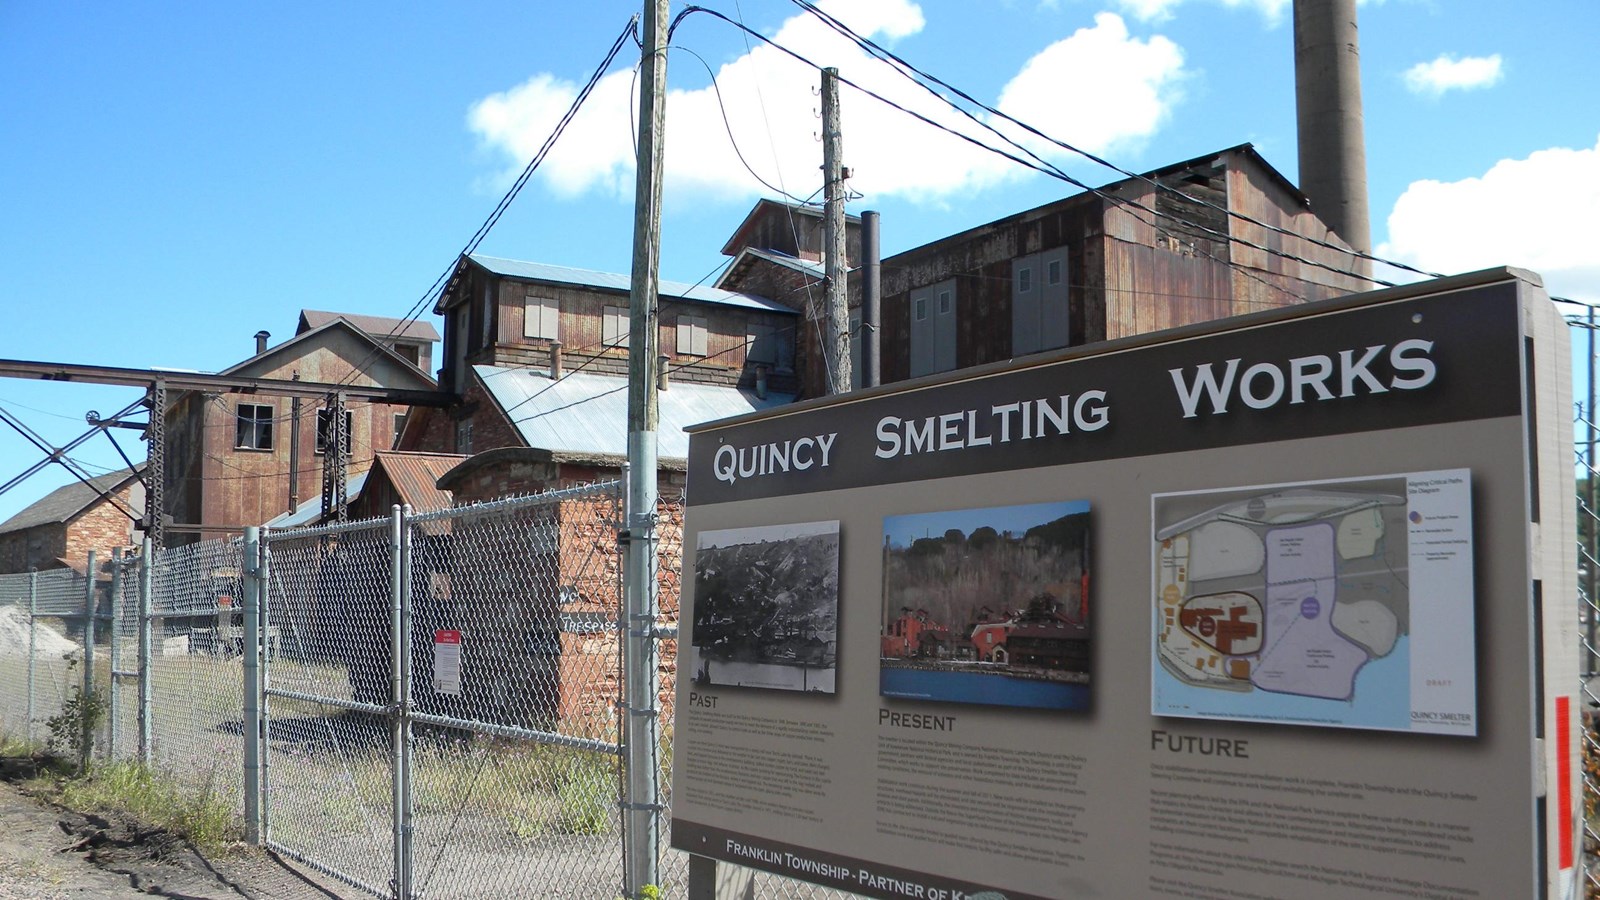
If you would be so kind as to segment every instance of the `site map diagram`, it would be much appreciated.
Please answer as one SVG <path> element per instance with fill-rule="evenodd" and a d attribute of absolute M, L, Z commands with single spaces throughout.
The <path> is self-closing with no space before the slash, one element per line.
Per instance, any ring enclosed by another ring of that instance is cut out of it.
<path fill-rule="evenodd" d="M 1452 586 L 1430 599 L 1436 610 L 1464 612 L 1470 640 L 1470 499 L 1466 474 L 1454 472 L 1154 496 L 1154 713 L 1409 730 L 1452 730 L 1426 727 L 1437 711 L 1420 714 L 1416 696 L 1412 566 L 1421 557 L 1433 575 L 1426 583 Z M 1444 672 L 1421 682 L 1452 685 L 1462 661 L 1430 649 L 1422 663 Z M 1464 711 L 1451 693 L 1442 700 L 1450 713 L 1472 718 L 1470 696 Z M 1471 641 L 1464 648 L 1467 684 L 1471 683 Z M 1423 644 L 1448 650 L 1458 637 Z M 1413 531 L 1427 545 L 1413 547 Z M 1457 586 L 1466 578 L 1465 597 Z"/>

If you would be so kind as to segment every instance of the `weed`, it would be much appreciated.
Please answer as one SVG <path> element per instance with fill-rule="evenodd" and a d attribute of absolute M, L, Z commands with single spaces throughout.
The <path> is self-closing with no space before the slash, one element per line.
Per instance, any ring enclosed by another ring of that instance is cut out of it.
<path fill-rule="evenodd" d="M 617 792 L 617 778 L 614 759 L 597 755 L 584 754 L 571 760 L 558 781 L 556 794 L 558 805 L 556 824 L 558 830 L 572 834 L 601 834 L 610 830 L 615 810 L 614 802 Z"/>
<path fill-rule="evenodd" d="M 188 840 L 204 855 L 213 855 L 229 848 L 239 837 L 239 824 L 230 805 L 208 788 L 192 795 L 171 778 L 136 763 L 117 763 L 94 768 L 88 773 L 59 783 L 59 801 L 65 806 L 83 811 L 117 811 L 141 822 L 164 829 Z"/>
<path fill-rule="evenodd" d="M 83 752 L 85 735 L 97 729 L 106 715 L 108 708 L 106 699 L 97 692 L 84 693 L 81 688 L 75 688 L 71 697 L 64 703 L 60 712 L 46 720 L 46 726 L 49 732 L 48 746 L 57 753 L 72 759 L 79 758 Z"/>

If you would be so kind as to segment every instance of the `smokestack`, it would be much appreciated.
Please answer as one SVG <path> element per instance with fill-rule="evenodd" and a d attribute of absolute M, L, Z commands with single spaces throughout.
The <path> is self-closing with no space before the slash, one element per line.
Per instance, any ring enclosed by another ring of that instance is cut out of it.
<path fill-rule="evenodd" d="M 881 377 L 879 321 L 881 317 L 881 273 L 879 212 L 872 210 L 862 212 L 862 228 L 861 232 L 863 265 L 862 292 L 862 330 L 861 341 L 863 370 L 861 382 L 864 387 L 878 387 Z"/>
<path fill-rule="evenodd" d="M 255 354 L 259 355 L 265 352 L 267 348 L 270 334 L 267 330 L 261 330 L 254 334 L 255 342 Z"/>
<path fill-rule="evenodd" d="M 756 375 L 755 382 L 755 391 L 758 399 L 763 400 L 767 399 L 768 389 L 768 370 L 766 365 L 757 365 L 755 368 Z"/>
<path fill-rule="evenodd" d="M 668 390 L 668 377 L 670 356 L 663 354 L 658 357 L 658 383 L 657 387 L 658 391 L 664 392 Z"/>
<path fill-rule="evenodd" d="M 1366 254 L 1371 252 L 1363 115 L 1361 98 L 1356 0 L 1293 0 L 1300 187 L 1311 201 L 1313 211 L 1353 248 Z M 1355 270 L 1368 275 L 1371 267 L 1363 259 Z"/>
<path fill-rule="evenodd" d="M 553 380 L 561 380 L 563 373 L 562 341 L 554 340 L 549 344 L 551 356 L 550 363 L 550 378 Z"/>

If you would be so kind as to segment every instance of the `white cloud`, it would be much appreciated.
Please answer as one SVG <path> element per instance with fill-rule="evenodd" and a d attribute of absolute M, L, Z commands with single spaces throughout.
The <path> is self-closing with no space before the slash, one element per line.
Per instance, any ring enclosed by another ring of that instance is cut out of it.
<path fill-rule="evenodd" d="M 1438 97 L 1450 90 L 1467 90 L 1490 87 L 1500 82 L 1503 77 L 1502 58 L 1498 53 L 1487 57 L 1468 57 L 1457 59 L 1447 53 L 1430 62 L 1418 63 L 1405 72 L 1403 78 L 1408 89 L 1417 94 Z"/>
<path fill-rule="evenodd" d="M 1092 152 L 1102 153 L 1153 134 L 1178 97 L 1178 85 L 1182 78 L 1183 53 L 1177 45 L 1160 35 L 1145 41 L 1131 38 L 1123 21 L 1112 13 L 1099 13 L 1092 28 L 1084 28 L 1035 55 L 1003 89 L 996 107 L 1005 113 Z M 1104 77 L 1115 70 L 1117 78 Z"/>
<path fill-rule="evenodd" d="M 1507 264 L 1541 273 L 1551 294 L 1600 302 L 1600 212 L 1600 143 L 1591 149 L 1553 148 L 1532 153 L 1525 159 L 1499 161 L 1482 176 L 1448 183 L 1429 180 L 1415 182 L 1401 195 L 1388 219 L 1388 241 L 1378 248 L 1378 254 L 1446 275 Z"/>
<path fill-rule="evenodd" d="M 712 87 L 668 92 L 666 174 L 669 191 L 692 192 L 698 198 L 742 201 L 763 189 L 745 170 L 727 136 L 730 129 L 746 162 L 768 181 L 804 198 L 820 186 L 818 72 L 769 46 L 753 42 L 751 51 L 721 66 L 715 74 L 728 124 Z M 1003 89 L 995 105 L 1061 139 L 1095 152 L 1132 146 L 1153 133 L 1177 98 L 1176 88 L 1184 76 L 1182 51 L 1165 37 L 1132 38 L 1121 18 L 1102 12 L 1092 25 L 1039 51 Z M 871 196 L 895 195 L 934 202 L 1024 175 L 1025 169 L 843 86 L 841 92 L 844 158 L 853 172 L 852 187 Z M 625 71 L 606 76 L 536 176 L 566 197 L 597 191 L 625 197 L 632 192 L 634 75 Z M 806 14 L 787 20 L 772 38 L 818 64 L 838 67 L 841 76 L 951 129 L 981 138 L 980 128 Z M 513 162 L 515 172 L 535 152 L 580 87 L 574 83 L 541 73 L 518 87 L 486 97 L 471 108 L 468 124 L 487 148 Z M 921 8 L 907 0 L 835 0 L 821 5 L 856 30 L 878 40 L 909 38 L 925 27 Z M 700 64 L 691 55 L 676 53 L 669 68 L 673 81 L 699 80 Z M 695 22 L 677 37 L 687 43 Z"/>

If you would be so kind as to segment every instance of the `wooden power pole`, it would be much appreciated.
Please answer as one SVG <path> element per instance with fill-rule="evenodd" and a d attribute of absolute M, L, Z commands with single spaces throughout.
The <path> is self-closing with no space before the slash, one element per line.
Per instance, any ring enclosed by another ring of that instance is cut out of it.
<path fill-rule="evenodd" d="M 828 394 L 848 393 L 852 383 L 847 277 L 844 168 L 842 162 L 840 115 L 838 97 L 838 69 L 824 68 L 822 74 L 822 91 L 825 247 L 824 252 L 825 278 L 826 326 L 823 351 L 829 381 Z"/>

